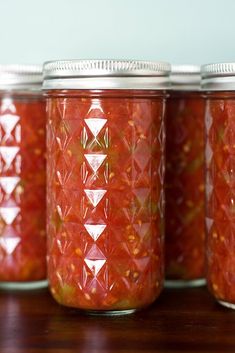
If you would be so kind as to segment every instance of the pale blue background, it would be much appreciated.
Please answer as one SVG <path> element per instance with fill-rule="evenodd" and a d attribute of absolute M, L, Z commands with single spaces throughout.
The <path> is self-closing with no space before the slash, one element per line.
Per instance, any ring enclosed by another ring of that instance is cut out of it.
<path fill-rule="evenodd" d="M 235 61 L 235 0 L 77 0 L 0 0 L 0 63 L 40 63 L 48 59 L 81 58 L 127 58 L 159 60 L 163 60 L 175 63 L 200 63 L 226 61 Z"/>

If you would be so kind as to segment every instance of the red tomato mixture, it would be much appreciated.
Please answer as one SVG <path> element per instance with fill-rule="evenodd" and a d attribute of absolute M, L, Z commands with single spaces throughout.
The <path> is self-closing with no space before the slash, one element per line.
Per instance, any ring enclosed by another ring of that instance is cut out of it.
<path fill-rule="evenodd" d="M 46 278 L 46 243 L 45 220 L 45 206 L 46 202 L 45 197 L 45 150 L 46 146 L 45 141 L 45 129 L 46 123 L 45 108 L 45 104 L 42 98 L 31 96 L 33 97 L 14 96 L 16 97 L 2 96 L 0 99 L 0 282 L 21 282 L 41 280 Z"/>
<path fill-rule="evenodd" d="M 209 288 L 217 299 L 230 303 L 235 303 L 235 201 L 235 93 L 217 93 L 209 94 L 207 101 L 206 117 L 207 137 L 206 151 L 207 169 L 207 216 L 206 220 L 207 226 L 207 262 L 207 276 Z"/>
<path fill-rule="evenodd" d="M 123 310 L 143 307 L 153 302 L 161 291 L 163 279 L 163 242 L 162 225 L 164 202 L 162 190 L 164 174 L 163 158 L 164 146 L 164 128 L 163 121 L 164 99 L 161 92 L 122 91 L 101 91 L 97 92 L 87 91 L 59 91 L 49 92 L 48 107 L 48 202 L 48 249 L 49 257 L 48 264 L 49 278 L 52 295 L 59 303 L 77 308 L 95 310 Z"/>
<path fill-rule="evenodd" d="M 205 247 L 204 204 L 204 109 L 205 103 L 199 92 L 172 92 L 167 102 L 166 113 L 166 224 L 166 278 L 172 280 L 191 280 L 203 278 L 205 276 L 204 269 Z"/>

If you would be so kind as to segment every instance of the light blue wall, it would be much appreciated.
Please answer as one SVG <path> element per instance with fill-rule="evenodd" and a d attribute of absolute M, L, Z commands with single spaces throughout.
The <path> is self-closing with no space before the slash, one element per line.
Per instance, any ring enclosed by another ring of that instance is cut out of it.
<path fill-rule="evenodd" d="M 226 61 L 235 61 L 235 0 L 78 0 L 0 0 L 0 63 L 39 63 L 49 59 L 78 58 L 127 58 L 165 60 L 174 63 L 196 63 Z"/>

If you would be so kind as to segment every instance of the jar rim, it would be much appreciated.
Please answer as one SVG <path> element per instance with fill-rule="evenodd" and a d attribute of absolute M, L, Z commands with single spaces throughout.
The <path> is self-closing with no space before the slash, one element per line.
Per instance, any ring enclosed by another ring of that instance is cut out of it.
<path fill-rule="evenodd" d="M 201 72 L 200 65 L 192 64 L 181 64 L 179 65 L 173 65 L 171 66 L 172 68 L 170 76 L 170 82 L 172 91 L 173 90 L 191 91 L 195 91 L 200 90 L 201 86 Z"/>
<path fill-rule="evenodd" d="M 0 65 L 0 90 L 9 90 L 34 89 L 38 89 L 41 87 L 43 79 L 42 72 L 42 66 L 38 65 L 20 64 L 12 64 L 8 65 Z"/>
<path fill-rule="evenodd" d="M 107 59 L 103 60 L 59 60 L 46 62 L 43 67 L 44 82 L 43 83 L 43 89 L 116 89 L 165 89 L 169 84 L 169 76 L 171 67 L 169 63 L 164 62 L 132 60 L 112 60 Z"/>
<path fill-rule="evenodd" d="M 221 63 L 218 63 L 206 64 L 201 67 L 202 81 L 202 89 L 205 90 L 217 91 L 220 90 L 235 90 L 235 63 L 231 62 L 225 62 Z"/>

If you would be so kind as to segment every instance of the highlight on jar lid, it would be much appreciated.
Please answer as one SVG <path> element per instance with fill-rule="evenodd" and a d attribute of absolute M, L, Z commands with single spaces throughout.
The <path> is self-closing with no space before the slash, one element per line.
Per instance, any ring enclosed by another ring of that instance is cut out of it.
<path fill-rule="evenodd" d="M 22 89 L 37 89 L 41 88 L 42 83 L 43 79 L 42 74 L 42 66 L 38 65 L 31 65 L 16 64 L 12 65 L 0 65 L 0 90 L 11 89 L 15 90 Z"/>
<path fill-rule="evenodd" d="M 176 90 L 188 90 L 192 91 L 194 90 L 198 90 L 202 87 L 200 86 L 201 82 L 201 77 L 200 66 L 198 65 L 185 64 L 183 65 L 172 65 L 171 70 L 170 79 L 171 85 L 171 89 Z"/>
<path fill-rule="evenodd" d="M 203 65 L 201 69 L 202 77 L 202 89 L 205 90 L 219 91 L 228 90 L 235 90 L 235 63 L 215 63 L 213 64 L 209 64 Z"/>
<path fill-rule="evenodd" d="M 43 89 L 127 89 L 152 89 L 156 90 L 166 89 L 169 85 L 170 64 L 164 62 L 121 60 L 63 60 L 59 61 L 54 61 L 46 62 L 43 69 L 44 77 Z"/>

